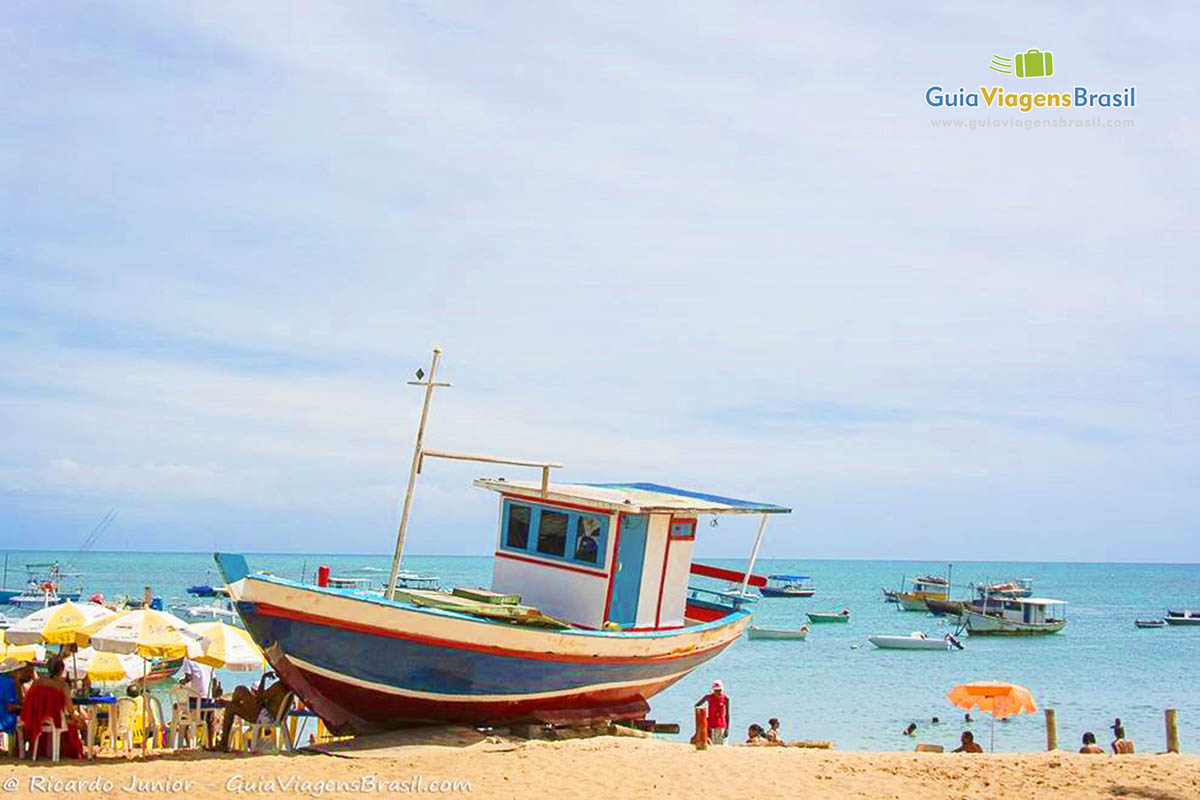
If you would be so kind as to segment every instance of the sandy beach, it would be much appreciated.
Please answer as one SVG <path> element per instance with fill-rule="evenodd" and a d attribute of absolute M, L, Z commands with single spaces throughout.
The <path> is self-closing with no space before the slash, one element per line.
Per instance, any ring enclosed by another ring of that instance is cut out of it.
<path fill-rule="evenodd" d="M 396 745 L 334 755 L 309 753 L 251 756 L 189 753 L 156 757 L 148 761 L 105 760 L 99 763 L 33 764 L 6 762 L 0 770 L 0 786 L 11 796 L 109 796 L 125 794 L 183 794 L 193 799 L 243 795 L 330 796 L 408 794 L 419 780 L 420 792 L 489 798 L 542 798 L 551 787 L 554 798 L 727 796 L 732 797 L 800 796 L 815 798 L 956 798 L 1038 797 L 1077 798 L 1121 797 L 1184 800 L 1200 797 L 1200 757 L 1183 755 L 1085 756 L 1064 752 L 1028 754 L 977 755 L 840 752 L 761 747 L 720 747 L 701 752 L 681 743 L 602 737 L 558 742 L 489 739 L 461 746 Z"/>

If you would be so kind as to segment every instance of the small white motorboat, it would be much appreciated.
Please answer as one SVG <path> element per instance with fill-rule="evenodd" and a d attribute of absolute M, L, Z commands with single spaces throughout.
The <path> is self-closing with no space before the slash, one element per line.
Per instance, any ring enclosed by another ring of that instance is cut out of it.
<path fill-rule="evenodd" d="M 748 638 L 754 640 L 805 640 L 809 632 L 809 628 L 806 624 L 797 629 L 765 628 L 751 625 L 748 629 Z"/>
<path fill-rule="evenodd" d="M 1164 628 L 1167 626 L 1167 622 L 1163 619 L 1135 619 L 1135 626 L 1139 628 Z"/>
<path fill-rule="evenodd" d="M 1168 610 L 1164 618 L 1165 623 L 1172 625 L 1200 625 L 1200 610 L 1194 609 L 1189 609 L 1185 610 Z"/>
<path fill-rule="evenodd" d="M 883 649 L 922 650 L 941 650 L 964 649 L 962 644 L 951 634 L 947 633 L 943 638 L 929 638 L 924 632 L 912 632 L 909 636 L 881 635 L 868 637 L 868 641 L 878 648 Z"/>

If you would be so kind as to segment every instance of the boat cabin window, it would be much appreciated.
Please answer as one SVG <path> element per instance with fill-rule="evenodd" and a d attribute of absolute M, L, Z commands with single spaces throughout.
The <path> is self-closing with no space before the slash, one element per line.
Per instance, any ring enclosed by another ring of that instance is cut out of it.
<path fill-rule="evenodd" d="M 566 551 L 566 543 L 568 524 L 568 514 L 561 512 L 542 509 L 540 515 L 540 519 L 538 527 L 537 552 L 547 555 L 564 556 Z"/>
<path fill-rule="evenodd" d="M 603 526 L 603 518 L 587 515 L 579 515 L 576 520 L 574 560 L 586 563 L 596 564 L 599 558 L 599 539 Z"/>
<path fill-rule="evenodd" d="M 510 548 L 523 550 L 527 548 L 531 516 L 531 507 L 524 505 L 509 503 L 505 523 L 505 545 Z"/>
<path fill-rule="evenodd" d="M 603 569 L 609 523 L 607 516 L 533 504 L 506 500 L 502 517 L 501 550 L 517 551 L 551 559 L 578 563 Z"/>

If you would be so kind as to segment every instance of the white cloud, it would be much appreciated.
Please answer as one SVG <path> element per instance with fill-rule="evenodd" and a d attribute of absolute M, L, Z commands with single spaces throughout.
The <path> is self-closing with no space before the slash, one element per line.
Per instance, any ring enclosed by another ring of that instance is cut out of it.
<path fill-rule="evenodd" d="M 20 508 L 62 494 L 77 514 L 91 501 L 137 507 L 160 523 L 228 525 L 254 547 L 265 515 L 276 515 L 303 549 L 340 524 L 358 547 L 385 547 L 408 462 L 417 398 L 402 382 L 435 340 L 446 348 L 445 374 L 460 385 L 438 400 L 431 435 L 442 446 L 561 458 L 579 479 L 661 479 L 792 504 L 797 528 L 816 520 L 845 555 L 898 552 L 893 531 L 904 526 L 911 555 L 1008 556 L 1012 533 L 1050 524 L 1052 555 L 1071 559 L 1099 535 L 1122 557 L 1182 557 L 1198 508 L 1182 487 L 1197 476 L 1197 291 L 1190 212 L 1197 182 L 1193 110 L 1169 99 L 1184 96 L 1196 14 L 1181 6 L 1151 27 L 1118 14 L 1037 8 L 1036 22 L 1002 8 L 851 12 L 836 6 L 757 9 L 713 3 L 674 8 L 551 5 L 525 10 L 220 3 L 182 14 L 151 3 L 110 15 L 12 19 L 0 63 L 13 78 L 0 106 L 12 125 L 0 157 L 11 220 L 1 231 L 0 399 L 9 443 L 0 473 Z M 1024 47 L 1031 28 L 1053 44 L 1064 81 L 1141 87 L 1132 131 L 970 133 L 931 130 L 922 92 L 931 82 L 984 80 L 991 51 Z M 441 466 L 423 482 L 419 520 L 450 546 L 469 550 L 492 516 L 458 469 Z M 1141 543 L 1122 544 L 1130 527 L 1147 532 Z"/>

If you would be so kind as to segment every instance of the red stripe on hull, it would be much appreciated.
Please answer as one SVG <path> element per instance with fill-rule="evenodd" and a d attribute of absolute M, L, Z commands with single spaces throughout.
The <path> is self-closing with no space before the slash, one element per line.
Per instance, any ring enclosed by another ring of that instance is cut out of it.
<path fill-rule="evenodd" d="M 689 620 L 705 623 L 717 620 L 733 612 L 729 610 L 715 610 L 691 604 L 687 604 L 685 610 L 685 618 Z"/>
<path fill-rule="evenodd" d="M 674 677 L 639 686 L 583 691 L 577 694 L 509 701 L 453 702 L 402 696 L 346 683 L 291 664 L 317 693 L 309 704 L 318 715 L 327 720 L 353 718 L 359 728 L 363 723 L 376 728 L 395 728 L 429 724 L 462 723 L 473 724 L 507 724 L 533 720 L 539 712 L 553 713 L 568 710 L 590 710 L 621 706 L 639 700 L 646 700 L 670 686 L 681 678 Z"/>
<path fill-rule="evenodd" d="M 616 664 L 679 660 L 712 651 L 718 651 L 729 644 L 731 640 L 720 641 L 708 648 L 648 656 L 614 657 L 579 655 L 560 653 L 543 653 L 470 643 L 457 640 L 434 637 L 305 613 L 265 603 L 259 602 L 255 604 L 257 613 L 265 616 L 302 621 L 389 638 L 401 639 L 455 649 L 528 659 L 567 662 Z M 718 619 L 725 614 L 716 614 L 710 619 Z M 688 606 L 690 618 L 692 607 Z"/>

